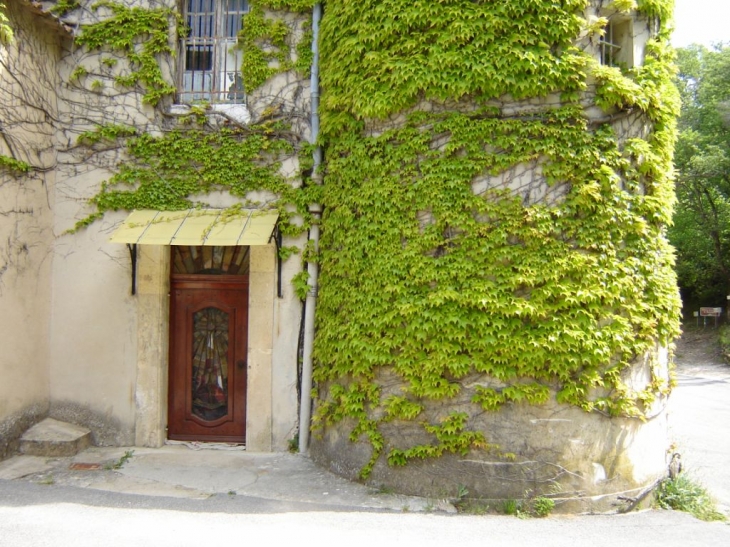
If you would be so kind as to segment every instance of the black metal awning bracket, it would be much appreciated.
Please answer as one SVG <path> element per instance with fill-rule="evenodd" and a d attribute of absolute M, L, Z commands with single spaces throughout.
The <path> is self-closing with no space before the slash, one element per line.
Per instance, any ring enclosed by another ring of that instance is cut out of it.
<path fill-rule="evenodd" d="M 135 243 L 133 244 L 127 243 L 127 247 L 129 251 L 130 255 L 131 263 L 131 295 L 136 295 L 137 269 L 137 244 Z"/>

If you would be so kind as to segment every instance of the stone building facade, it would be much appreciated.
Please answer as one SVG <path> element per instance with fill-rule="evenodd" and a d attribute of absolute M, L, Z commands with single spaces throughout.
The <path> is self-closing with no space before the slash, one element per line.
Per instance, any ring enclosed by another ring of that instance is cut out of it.
<path fill-rule="evenodd" d="M 272 71 L 255 89 L 247 88 L 247 75 L 239 69 L 247 53 L 235 47 L 241 16 L 251 8 L 245 0 L 132 0 L 101 2 L 6 1 L 6 14 L 15 33 L 15 42 L 0 46 L 0 155 L 21 162 L 12 168 L 0 166 L 0 402 L 0 459 L 12 453 L 23 430 L 47 416 L 90 427 L 96 445 L 160 446 L 168 439 L 241 442 L 251 451 L 284 451 L 298 432 L 303 309 L 293 283 L 302 271 L 306 234 L 282 235 L 275 225 L 278 212 L 268 206 L 277 196 L 262 190 L 239 195 L 213 182 L 204 193 L 185 196 L 191 206 L 175 224 L 160 207 L 134 217 L 129 210 L 107 211 L 97 219 L 99 189 L 133 161 L 119 127 L 159 139 L 197 122 L 208 133 L 247 129 L 275 118 L 286 122 L 293 146 L 277 153 L 277 174 L 292 187 L 300 187 L 308 166 L 300 153 L 312 136 L 310 80 L 294 67 L 301 51 L 296 48 L 308 31 L 309 13 L 279 14 L 289 33 L 285 45 L 270 43 L 262 50 Z M 664 397 L 649 405 L 647 421 L 611 417 L 554 401 L 538 406 L 508 405 L 497 413 L 479 413 L 470 423 L 516 456 L 512 459 L 466 458 L 453 454 L 396 469 L 380 459 L 369 480 L 415 494 L 432 495 L 466 483 L 474 495 L 509 500 L 550 487 L 561 488 L 566 499 L 613 501 L 617 495 L 636 496 L 664 473 L 667 441 Z M 115 17 L 114 5 L 126 9 L 169 10 L 169 52 L 154 54 L 162 79 L 174 88 L 150 101 L 150 82 L 120 84 L 139 66 L 106 43 L 94 48 L 79 41 L 85 29 Z M 586 30 L 576 44 L 602 65 L 641 66 L 649 40 L 661 30 L 657 18 L 615 9 L 609 1 L 585 2 L 587 24 L 605 16 L 609 22 L 603 39 Z M 570 190 L 568 184 L 548 183 L 539 160 L 476 176 L 470 186 L 475 196 L 496 190 L 520 197 L 525 205 L 560 205 Z M 312 457 L 333 471 L 354 479 L 372 455 L 370 446 L 352 442 L 345 427 L 326 428 L 313 439 Z M 630 140 L 648 138 L 654 126 L 642 110 L 598 107 L 594 82 L 589 82 L 579 99 L 589 125 L 611 125 L 621 147 Z M 637 393 L 658 379 L 668 383 L 668 352 L 657 346 L 645 360 L 640 357 L 624 381 Z M 504 95 L 480 105 L 517 118 L 559 107 L 564 99 L 558 93 L 518 100 Z M 250 212 L 229 222 L 240 223 L 239 246 L 221 236 L 229 221 L 216 225 L 218 213 L 234 205 Z M 364 133 L 374 137 L 406 123 L 404 115 L 387 119 L 364 119 Z M 424 100 L 411 110 L 472 112 L 475 105 Z M 391 422 L 382 426 L 393 438 L 420 439 L 420 425 Z M 208 243 L 203 245 L 175 239 L 183 230 Z M 175 35 L 177 13 L 188 29 L 183 39 Z M 418 217 L 424 228 L 435 222 L 430 211 Z M 384 374 L 377 380 L 397 392 L 399 386 Z M 467 390 L 455 407 L 469 406 Z M 427 418 L 438 422 L 438 407 Z M 278 250 L 294 247 L 301 251 L 291 254 Z M 434 150 L 448 143 L 433 141 Z"/>
<path fill-rule="evenodd" d="M 113 16 L 110 9 L 81 1 L 75 9 L 57 11 L 58 2 L 7 1 L 6 12 L 16 39 L 0 48 L 0 108 L 3 120 L 0 154 L 29 164 L 29 172 L 2 169 L 0 230 L 2 234 L 2 357 L 0 365 L 4 379 L 0 391 L 0 445 L 3 457 L 11 453 L 22 431 L 46 416 L 88 426 L 98 445 L 161 446 L 168 437 L 168 356 L 170 344 L 171 245 L 134 245 L 109 241 L 130 211 L 111 212 L 87 228 L 73 233 L 75 224 L 94 210 L 90 200 L 125 160 L 124 146 L 112 140 L 85 146 L 79 136 L 110 124 L 137 128 L 138 134 L 162 135 L 173 130 L 191 108 L 179 101 L 185 89 L 164 98 L 156 108 L 145 102 L 142 86 L 119 86 L 114 78 L 131 70 L 128 59 L 117 51 L 78 46 L 75 40 L 83 28 Z M 235 357 L 237 370 L 247 386 L 236 403 L 246 414 L 237 439 L 253 451 L 285 450 L 297 430 L 297 378 L 301 304 L 290 281 L 301 269 L 300 253 L 280 262 L 276 246 L 302 245 L 301 237 L 284 237 L 277 241 L 271 221 L 255 245 L 243 246 L 248 299 L 237 321 L 248 319 L 247 344 Z M 292 111 L 297 133 L 307 138 L 308 80 L 291 71 L 271 80 L 243 101 L 212 98 L 208 127 L 235 126 L 257 121 L 266 106 Z M 171 15 L 169 47 L 176 54 L 157 57 L 166 80 L 176 82 L 180 67 L 174 19 Z M 243 200 L 216 189 L 195 199 L 214 211 Z M 177 0 L 139 1 L 120 3 L 130 8 L 183 10 Z M 280 157 L 282 176 L 296 184 L 297 156 Z M 266 195 L 249 195 L 249 203 L 271 199 Z M 210 267 L 210 243 L 200 251 Z M 203 12 L 208 2 L 188 6 Z"/>

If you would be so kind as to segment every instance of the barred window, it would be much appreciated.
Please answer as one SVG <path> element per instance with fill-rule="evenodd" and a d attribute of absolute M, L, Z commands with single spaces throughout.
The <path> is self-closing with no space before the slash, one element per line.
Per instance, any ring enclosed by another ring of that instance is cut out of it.
<path fill-rule="evenodd" d="M 243 80 L 241 72 L 242 52 L 237 46 L 237 36 L 242 26 L 242 16 L 249 11 L 248 0 L 185 0 L 184 16 L 188 32 L 181 40 L 180 51 L 179 102 L 185 104 L 201 101 L 207 101 L 213 103 L 242 103 L 244 99 Z"/>
<path fill-rule="evenodd" d="M 633 50 L 633 43 L 632 20 L 615 17 L 610 20 L 600 41 L 599 48 L 600 61 L 602 65 L 630 68 L 634 67 Z"/>

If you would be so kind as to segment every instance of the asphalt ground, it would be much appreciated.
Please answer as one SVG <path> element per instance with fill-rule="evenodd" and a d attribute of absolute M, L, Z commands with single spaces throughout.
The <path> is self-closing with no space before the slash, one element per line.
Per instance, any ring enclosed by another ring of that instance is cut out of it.
<path fill-rule="evenodd" d="M 174 445 L 159 449 L 137 448 L 92 448 L 72 458 L 38 458 L 23 456 L 0 462 L 0 547 L 13 546 L 188 546 L 233 541 L 267 541 L 325 545 L 469 545 L 614 546 L 625 542 L 637 545 L 730 545 L 730 525 L 722 522 L 702 522 L 685 513 L 650 510 L 621 515 L 555 515 L 542 519 L 497 515 L 456 514 L 449 500 L 422 499 L 386 493 L 346 481 L 317 467 L 305 456 L 289 454 L 252 454 L 226 447 L 198 450 L 199 446 Z M 681 453 L 685 472 L 706 486 L 726 514 L 730 511 L 730 369 L 714 351 L 703 351 L 702 332 L 698 343 L 681 345 L 677 348 L 677 385 L 669 401 L 669 419 L 676 450 Z M 119 469 L 114 469 L 129 451 L 133 452 Z"/>
<path fill-rule="evenodd" d="M 30 546 L 117 547 L 125 546 L 186 547 L 217 544 L 263 542 L 276 546 L 283 545 L 407 546 L 416 545 L 423 547 L 453 545 L 466 546 L 613 546 L 627 544 L 642 546 L 717 546 L 730 544 L 730 525 L 701 522 L 686 514 L 667 511 L 646 511 L 621 515 L 554 516 L 542 519 L 492 515 L 480 516 L 453 514 L 324 507 L 315 505 L 219 495 L 200 500 L 136 495 L 63 486 L 52 488 L 23 481 L 8 481 L 0 487 L 0 547 Z"/>

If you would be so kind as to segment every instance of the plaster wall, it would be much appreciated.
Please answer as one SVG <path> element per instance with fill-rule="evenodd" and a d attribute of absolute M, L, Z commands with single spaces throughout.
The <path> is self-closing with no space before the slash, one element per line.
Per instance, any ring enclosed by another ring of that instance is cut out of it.
<path fill-rule="evenodd" d="M 272 405 L 271 396 L 272 392 L 273 318 L 273 306 L 275 286 L 275 249 L 273 245 L 251 247 L 250 260 L 249 293 L 248 357 L 246 432 L 246 445 L 250 451 L 272 451 Z"/>
<path fill-rule="evenodd" d="M 137 334 L 138 344 L 135 395 L 136 410 L 135 417 L 135 445 L 156 447 L 163 445 L 166 438 L 168 391 L 169 320 L 170 252 L 168 247 L 143 245 L 138 248 L 137 299 L 137 309 L 138 325 Z"/>
<path fill-rule="evenodd" d="M 298 427 L 298 405 L 299 395 L 297 387 L 299 383 L 298 370 L 299 357 L 298 350 L 302 316 L 302 303 L 295 294 L 291 279 L 302 270 L 301 254 L 295 254 L 282 264 L 282 277 L 281 282 L 282 296 L 274 298 L 274 308 L 272 370 L 272 450 L 277 451 L 287 450 L 289 442 L 295 437 Z M 305 236 L 283 241 L 284 246 L 298 245 L 302 249 L 306 241 Z"/>
<path fill-rule="evenodd" d="M 95 444 L 102 445 L 134 445 L 135 400 L 134 395 L 137 365 L 137 300 L 130 296 L 131 276 L 130 257 L 125 246 L 106 242 L 114 221 L 110 218 L 72 235 L 64 235 L 57 241 L 54 263 L 50 373 L 51 389 L 51 417 L 91 427 Z M 58 215 L 56 219 L 57 232 L 70 225 L 69 219 Z"/>
<path fill-rule="evenodd" d="M 50 221 L 53 202 L 55 152 L 53 148 L 53 128 L 50 122 L 56 114 L 55 90 L 57 82 L 54 65 L 59 56 L 59 37 L 55 29 L 40 22 L 17 2 L 6 2 L 6 13 L 15 34 L 15 42 L 0 47 L 0 155 L 26 162 L 36 169 L 26 174 L 14 173 L 0 166 L 0 312 L 0 439 L 0 460 L 11 454 L 21 433 L 46 415 L 49 401 L 48 345 L 53 233 Z"/>
<path fill-rule="evenodd" d="M 138 331 L 139 309 L 148 309 L 146 299 L 131 295 L 131 261 L 127 246 L 107 242 L 117 223 L 127 217 L 124 212 L 110 214 L 87 227 L 71 233 L 78 221 L 94 212 L 88 201 L 114 173 L 117 165 L 125 160 L 123 145 L 113 141 L 106 141 L 90 147 L 83 145 L 78 138 L 85 132 L 92 132 L 104 124 L 136 126 L 140 131 L 160 132 L 159 114 L 151 107 L 143 104 L 141 90 L 114 85 L 114 77 L 129 69 L 121 56 L 109 51 L 90 51 L 68 42 L 56 67 L 59 79 L 57 91 L 59 108 L 56 138 L 58 150 L 57 179 L 54 216 L 54 230 L 58 237 L 54 253 L 52 320 L 50 371 L 51 417 L 87 426 L 91 429 L 95 445 L 134 445 L 136 440 L 135 424 L 137 403 L 135 396 L 138 368 Z M 73 11 L 67 22 L 83 24 L 97 22 L 105 11 L 91 9 L 82 1 L 82 9 Z M 105 57 L 115 57 L 119 62 L 113 68 L 99 62 Z M 89 75 L 78 77 L 72 76 L 79 66 L 86 68 Z M 135 2 L 146 6 L 150 2 Z"/>
<path fill-rule="evenodd" d="M 88 201 L 116 171 L 119 164 L 127 161 L 123 141 L 104 141 L 88 146 L 79 137 L 108 123 L 134 126 L 138 132 L 159 135 L 175 127 L 186 108 L 173 105 L 172 97 L 165 97 L 156 108 L 144 103 L 142 88 L 117 86 L 114 78 L 131 70 L 124 55 L 103 48 L 98 51 L 76 46 L 69 35 L 57 33 L 102 20 L 111 13 L 106 8 L 96 9 L 92 0 L 81 0 L 80 7 L 62 15 L 63 26 L 47 11 L 56 3 L 48 2 L 33 6 L 25 2 L 12 2 L 8 10 L 26 54 L 18 57 L 17 49 L 0 49 L 0 58 L 16 55 L 20 86 L 0 67 L 3 124 L 21 99 L 41 104 L 51 115 L 32 108 L 22 111 L 27 120 L 12 129 L 22 142 L 18 158 L 49 171 L 24 177 L 11 177 L 0 170 L 0 233 L 9 245 L 0 244 L 0 300 L 4 313 L 0 319 L 0 344 L 9 350 L 0 359 L 0 372 L 9 380 L 0 386 L 0 434 L 11 428 L 17 435 L 45 414 L 91 428 L 95 444 L 160 446 L 166 438 L 168 333 L 169 327 L 169 247 L 139 247 L 138 294 L 131 295 L 132 270 L 129 252 L 125 245 L 108 243 L 109 236 L 128 213 L 107 213 L 103 218 L 75 231 L 76 223 L 96 211 Z M 290 285 L 291 277 L 301 270 L 300 255 L 293 255 L 282 267 L 283 298 L 277 297 L 277 264 L 275 244 L 252 249 L 249 351 L 249 450 L 283 450 L 297 427 L 297 351 L 301 306 Z M 208 118 L 211 132 L 231 123 L 248 123 L 274 102 L 280 112 L 290 113 L 298 133 L 306 136 L 309 98 L 308 81 L 289 72 L 274 78 L 248 98 L 248 107 L 216 109 Z M 220 191 L 194 198 L 222 208 L 241 201 Z M 125 6 L 180 8 L 178 0 L 127 0 Z M 175 81 L 177 57 L 158 59 L 168 81 Z M 294 155 L 283 163 L 282 174 L 297 183 L 298 163 Z M 301 36 L 304 18 L 292 16 L 290 22 Z M 251 194 L 248 200 L 266 202 L 274 196 Z M 18 88 L 18 98 L 8 99 L 4 91 Z M 172 50 L 177 50 L 174 33 L 169 37 Z M 85 67 L 87 74 L 78 76 L 77 67 Z M 304 238 L 284 245 L 303 244 Z M 100 62 L 114 57 L 116 64 Z"/>

